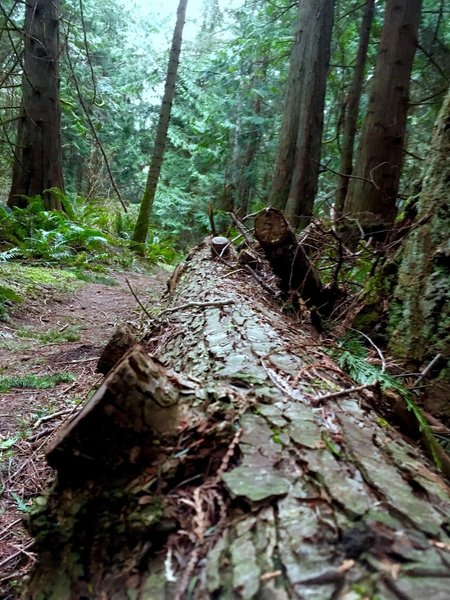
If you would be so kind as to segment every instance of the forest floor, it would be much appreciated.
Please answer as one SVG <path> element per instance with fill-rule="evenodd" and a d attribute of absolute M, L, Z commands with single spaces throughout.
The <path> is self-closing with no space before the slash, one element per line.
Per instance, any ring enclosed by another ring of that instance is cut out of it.
<path fill-rule="evenodd" d="M 72 415 L 93 393 L 103 377 L 96 372 L 96 364 L 102 350 L 118 323 L 139 321 L 143 313 L 131 289 L 144 305 L 154 307 L 163 293 L 168 274 L 161 270 L 153 274 L 109 272 L 110 283 L 83 283 L 67 294 L 48 289 L 35 300 L 26 302 L 13 312 L 7 322 L 0 324 L 0 543 L 0 599 L 11 600 L 18 598 L 23 582 L 35 561 L 31 548 L 31 539 L 23 524 L 33 499 L 44 492 L 53 476 L 51 469 L 47 466 L 43 449 L 58 426 Z"/>

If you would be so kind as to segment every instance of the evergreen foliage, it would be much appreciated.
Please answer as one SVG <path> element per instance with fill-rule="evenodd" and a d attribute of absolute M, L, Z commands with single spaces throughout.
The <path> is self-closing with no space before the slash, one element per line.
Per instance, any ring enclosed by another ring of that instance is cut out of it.
<path fill-rule="evenodd" d="M 106 264 L 130 265 L 135 260 L 126 244 L 132 233 L 147 174 L 146 170 L 154 140 L 166 68 L 169 42 L 175 19 L 175 6 L 172 16 L 160 16 L 158 6 L 147 6 L 145 16 L 118 0 L 106 3 L 95 0 L 63 0 L 62 5 L 61 38 L 63 42 L 61 61 L 62 148 L 67 195 L 51 190 L 62 202 L 64 213 L 44 211 L 40 198 L 30 198 L 28 208 L 10 211 L 2 205 L 8 194 L 20 99 L 23 4 L 14 0 L 5 0 L 0 9 L 0 62 L 3 74 L 0 80 L 0 260 L 7 263 L 16 260 L 37 260 L 48 265 L 68 265 L 82 275 L 83 269 L 102 269 Z M 152 261 L 172 263 L 209 231 L 208 208 L 212 206 L 218 231 L 227 231 L 229 224 L 228 211 L 248 213 L 267 204 L 272 180 L 297 9 L 296 3 L 258 1 L 227 6 L 222 0 L 205 0 L 197 35 L 184 40 L 166 151 L 153 210 L 149 239 L 141 252 Z M 398 204 L 401 210 L 419 175 L 428 147 L 429 135 L 448 83 L 450 24 L 443 2 L 423 0 L 420 37 L 412 75 L 407 146 Z M 321 218 L 331 218 L 336 185 L 336 176 L 342 144 L 342 116 L 356 58 L 363 3 L 347 0 L 336 3 L 331 57 L 326 96 L 319 187 L 313 212 Z M 359 129 L 366 111 L 383 22 L 383 3 L 376 3 L 358 120 Z M 341 273 L 351 293 L 364 285 L 377 258 L 362 244 L 358 262 L 343 266 Z M 327 257 L 320 257 L 326 283 L 334 273 Z M 117 207 L 115 185 L 128 205 L 128 213 Z M 16 291 L 8 287 L 2 294 L 6 302 Z"/>

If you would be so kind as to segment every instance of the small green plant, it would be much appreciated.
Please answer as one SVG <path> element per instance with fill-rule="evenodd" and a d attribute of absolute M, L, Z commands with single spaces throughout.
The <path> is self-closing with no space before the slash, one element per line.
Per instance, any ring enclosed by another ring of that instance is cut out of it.
<path fill-rule="evenodd" d="M 0 452 L 3 451 L 8 450 L 13 447 L 15 443 L 16 443 L 18 438 L 16 437 L 7 437 L 9 438 L 0 439 Z"/>
<path fill-rule="evenodd" d="M 412 413 L 418 424 L 420 430 L 424 436 L 425 440 L 436 466 L 440 469 L 440 460 L 437 451 L 437 442 L 426 419 L 423 414 L 422 411 L 415 401 L 413 392 L 406 387 L 403 382 L 388 373 L 383 371 L 376 365 L 368 361 L 368 350 L 355 335 L 352 333 L 347 335 L 340 341 L 339 345 L 341 350 L 332 352 L 332 354 L 337 360 L 340 367 L 345 371 L 358 383 L 362 385 L 378 383 L 382 390 L 392 390 L 398 393 L 402 398 L 408 411 Z"/>
<path fill-rule="evenodd" d="M 6 320 L 8 317 L 8 306 L 13 303 L 17 303 L 22 302 L 23 298 L 14 288 L 9 286 L 5 284 L 0 284 L 0 320 Z"/>
<path fill-rule="evenodd" d="M 339 457 L 341 453 L 338 447 L 337 446 L 326 431 L 322 431 L 322 435 L 321 436 L 326 448 L 329 452 L 337 457 Z"/>
<path fill-rule="evenodd" d="M 0 392 L 4 393 L 15 388 L 44 389 L 53 388 L 60 383 L 69 383 L 75 381 L 75 377 L 73 373 L 66 372 L 47 375 L 36 375 L 32 374 L 26 375 L 4 376 L 0 376 Z"/>
<path fill-rule="evenodd" d="M 68 325 L 60 329 L 56 328 L 50 329 L 44 332 L 35 332 L 29 328 L 24 328 L 17 330 L 16 335 L 21 338 L 30 339 L 35 339 L 45 344 L 71 342 L 78 341 L 80 337 L 79 327 L 74 325 Z"/>
<path fill-rule="evenodd" d="M 29 513 L 31 509 L 31 506 L 25 502 L 24 501 L 16 492 L 11 492 L 11 497 L 15 500 L 18 510 L 25 513 Z"/>
<path fill-rule="evenodd" d="M 151 263 L 156 264 L 161 263 L 170 265 L 175 264 L 182 259 L 182 254 L 173 248 L 174 246 L 171 240 L 163 239 L 159 239 L 157 235 L 155 234 L 152 242 L 145 245 L 143 249 L 143 254 Z"/>

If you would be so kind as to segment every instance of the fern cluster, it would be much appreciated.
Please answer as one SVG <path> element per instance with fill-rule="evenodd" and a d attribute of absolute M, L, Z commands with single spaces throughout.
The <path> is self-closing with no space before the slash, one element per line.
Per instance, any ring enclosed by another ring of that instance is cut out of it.
<path fill-rule="evenodd" d="M 51 193 L 58 194 L 64 211 L 47 211 L 40 196 L 28 198 L 27 207 L 11 209 L 0 203 L 0 263 L 14 259 L 37 260 L 51 266 L 68 266 L 79 269 L 99 270 L 108 265 L 130 268 L 136 257 L 129 247 L 129 241 L 133 233 L 135 212 L 132 207 L 126 214 L 113 203 L 103 199 L 89 200 L 82 198 L 71 198 L 54 188 Z M 171 264 L 178 261 L 182 256 L 174 249 L 175 243 L 174 239 L 163 232 L 154 230 L 150 234 L 150 241 L 143 249 L 142 253 L 152 264 L 161 262 Z"/>
<path fill-rule="evenodd" d="M 45 210 L 42 200 L 39 196 L 28 199 L 27 207 L 10 209 L 0 204 L 0 228 L 2 240 L 2 250 L 0 260 L 6 261 L 13 258 L 38 259 L 49 264 L 86 264 L 105 259 L 116 241 L 109 230 L 111 217 L 105 209 L 85 204 L 78 200 L 72 201 L 61 193 L 64 211 L 51 211 Z"/>
<path fill-rule="evenodd" d="M 436 448 L 437 443 L 429 425 L 422 411 L 415 401 L 414 393 L 409 389 L 405 385 L 401 380 L 382 370 L 378 365 L 369 362 L 368 350 L 360 340 L 352 332 L 340 340 L 339 346 L 339 350 L 332 353 L 341 368 L 346 372 L 359 384 L 364 385 L 368 384 L 379 383 L 382 391 L 391 390 L 397 392 L 402 398 L 408 411 L 412 413 L 425 439 L 434 461 L 439 468 L 440 460 Z"/>

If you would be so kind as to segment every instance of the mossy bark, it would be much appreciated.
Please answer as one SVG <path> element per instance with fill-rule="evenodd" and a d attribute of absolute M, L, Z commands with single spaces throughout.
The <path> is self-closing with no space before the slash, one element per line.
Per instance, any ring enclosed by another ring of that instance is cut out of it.
<path fill-rule="evenodd" d="M 403 248 L 399 271 L 398 282 L 390 311 L 390 349 L 397 355 L 422 363 L 431 359 L 439 353 L 446 357 L 448 374 L 450 351 L 450 249 L 449 242 L 450 220 L 450 168 L 448 158 L 450 151 L 450 91 L 445 100 L 436 124 L 417 206 L 417 218 Z"/>
<path fill-rule="evenodd" d="M 66 600 L 79 598 L 132 599 L 244 599 L 419 598 L 447 599 L 450 574 L 450 490 L 423 456 L 391 427 L 382 426 L 371 408 L 372 394 L 351 390 L 352 383 L 325 353 L 317 335 L 285 314 L 251 277 L 213 257 L 206 244 L 191 256 L 171 293 L 170 310 L 161 315 L 146 348 L 164 362 L 150 361 L 148 368 L 139 369 L 139 396 L 124 364 L 130 353 L 114 368 L 103 384 L 104 396 L 95 398 L 93 409 L 85 408 L 85 417 L 118 415 L 114 439 L 102 434 L 106 426 L 91 427 L 91 435 L 103 439 L 103 445 L 86 438 L 86 456 L 77 422 L 50 448 L 58 476 L 46 502 L 30 517 L 38 560 L 26 593 L 27 600 Z M 169 389 L 171 414 L 165 421 L 177 427 L 173 432 L 154 426 L 145 406 L 165 404 L 153 390 Z M 143 410 L 145 424 L 134 429 L 138 411 Z M 347 395 L 323 397 L 347 388 Z M 119 448 L 117 466 L 113 455 Z"/>

